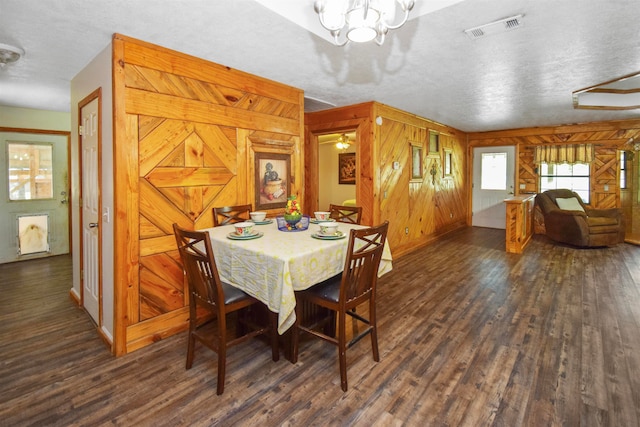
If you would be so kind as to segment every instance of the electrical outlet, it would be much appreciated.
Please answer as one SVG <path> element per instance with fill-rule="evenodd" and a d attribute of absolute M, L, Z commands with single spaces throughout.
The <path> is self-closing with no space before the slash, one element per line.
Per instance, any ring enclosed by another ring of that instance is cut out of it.
<path fill-rule="evenodd" d="M 453 218 L 453 213 L 450 213 L 450 218 Z"/>
<path fill-rule="evenodd" d="M 409 232 L 409 227 L 406 227 L 405 230 L 405 234 L 407 234 L 408 236 Z"/>

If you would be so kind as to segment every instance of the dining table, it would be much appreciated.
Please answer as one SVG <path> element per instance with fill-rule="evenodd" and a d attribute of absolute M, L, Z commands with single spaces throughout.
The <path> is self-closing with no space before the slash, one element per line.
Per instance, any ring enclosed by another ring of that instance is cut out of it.
<path fill-rule="evenodd" d="M 221 280 L 243 291 L 261 301 L 273 312 L 278 313 L 278 333 L 283 334 L 293 325 L 296 319 L 295 308 L 296 304 L 295 291 L 301 291 L 332 277 L 342 272 L 347 254 L 350 229 L 368 228 L 367 226 L 347 223 L 338 223 L 338 234 L 333 236 L 321 236 L 319 223 L 310 223 L 306 230 L 293 230 L 279 229 L 277 219 L 271 218 L 254 225 L 252 238 L 237 237 L 234 225 L 227 225 L 199 230 L 209 232 L 217 268 Z M 388 242 L 385 242 L 383 253 L 378 272 L 379 277 L 392 270 L 392 257 Z"/>

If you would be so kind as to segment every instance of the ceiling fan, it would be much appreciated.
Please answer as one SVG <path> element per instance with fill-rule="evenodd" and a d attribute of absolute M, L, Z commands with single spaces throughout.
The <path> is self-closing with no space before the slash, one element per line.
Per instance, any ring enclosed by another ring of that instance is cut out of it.
<path fill-rule="evenodd" d="M 345 150 L 349 148 L 351 144 L 353 144 L 355 140 L 355 132 L 348 132 L 350 133 L 334 134 L 330 134 L 324 135 L 319 137 L 320 144 L 335 144 L 336 148 L 340 150 Z"/>

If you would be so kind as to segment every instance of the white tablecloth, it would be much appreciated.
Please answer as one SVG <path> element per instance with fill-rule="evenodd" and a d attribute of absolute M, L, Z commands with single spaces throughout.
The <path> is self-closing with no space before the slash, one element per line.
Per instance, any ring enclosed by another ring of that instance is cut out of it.
<path fill-rule="evenodd" d="M 234 231 L 234 227 L 230 225 L 204 229 L 210 233 L 216 263 L 221 279 L 253 296 L 266 304 L 271 311 L 279 313 L 278 330 L 281 335 L 295 323 L 295 298 L 294 291 L 306 289 L 343 271 L 348 244 L 348 234 L 351 228 L 366 228 L 362 226 L 339 223 L 339 228 L 347 237 L 339 240 L 319 240 L 310 236 L 320 230 L 318 224 L 310 224 L 309 230 L 292 232 L 279 231 L 275 219 L 272 224 L 254 225 L 254 231 L 265 233 L 262 237 L 250 240 L 231 240 L 226 236 Z M 392 269 L 392 257 L 388 244 L 386 244 L 379 270 L 379 277 Z"/>

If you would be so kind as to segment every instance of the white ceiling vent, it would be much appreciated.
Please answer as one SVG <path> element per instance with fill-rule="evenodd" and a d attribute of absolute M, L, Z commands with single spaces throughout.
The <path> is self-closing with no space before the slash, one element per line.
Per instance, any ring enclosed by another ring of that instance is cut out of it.
<path fill-rule="evenodd" d="M 523 26 L 523 14 L 518 15 L 506 18 L 473 28 L 464 30 L 468 37 L 474 40 L 485 36 L 508 31 L 519 28 Z"/>
<path fill-rule="evenodd" d="M 318 111 L 329 109 L 335 107 L 336 105 L 316 98 L 305 96 L 304 99 L 304 112 L 308 113 Z"/>

